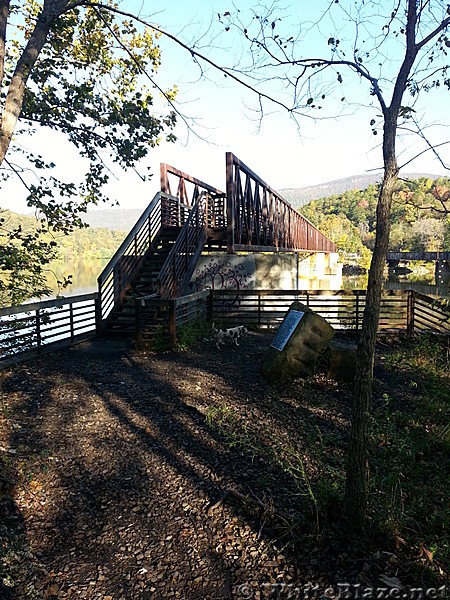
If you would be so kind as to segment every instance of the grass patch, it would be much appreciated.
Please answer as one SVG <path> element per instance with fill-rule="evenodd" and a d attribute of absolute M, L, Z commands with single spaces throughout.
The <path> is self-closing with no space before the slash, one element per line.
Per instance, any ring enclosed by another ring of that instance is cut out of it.
<path fill-rule="evenodd" d="M 449 350 L 448 341 L 422 335 L 418 340 L 400 345 L 386 357 L 386 368 L 393 376 L 394 383 L 375 404 L 372 419 L 371 458 L 372 466 L 370 504 L 372 518 L 379 527 L 394 538 L 397 545 L 414 552 L 430 571 L 434 561 L 448 563 L 450 558 L 448 536 L 450 520 L 450 508 L 448 502 L 448 460 L 450 447 L 449 422 Z"/>
<path fill-rule="evenodd" d="M 194 348 L 206 339 L 212 339 L 212 333 L 211 326 L 206 320 L 202 319 L 178 325 L 176 331 L 176 340 L 175 351 L 186 351 Z M 153 352 L 165 352 L 171 350 L 170 337 L 168 326 L 161 326 L 154 331 L 150 337 L 139 340 L 135 346 L 140 350 L 149 350 Z"/>
<path fill-rule="evenodd" d="M 208 339 L 212 338 L 212 332 L 210 323 L 203 319 L 182 324 L 177 327 L 177 337 L 176 350 L 183 351 L 196 347 L 199 343 L 203 342 L 205 338 Z"/>
<path fill-rule="evenodd" d="M 370 485 L 368 538 L 370 547 L 391 551 L 406 561 L 411 572 L 415 570 L 431 585 L 443 579 L 444 567 L 450 560 L 448 536 L 450 515 L 448 499 L 448 459 L 450 447 L 449 408 L 449 340 L 423 336 L 413 342 L 403 341 L 388 349 L 381 362 L 384 366 L 374 388 L 374 398 L 370 434 Z M 283 388 L 271 390 L 273 400 L 266 417 L 252 419 L 238 406 L 222 402 L 211 405 L 206 415 L 207 425 L 219 431 L 228 444 L 255 459 L 259 459 L 279 473 L 283 473 L 283 489 L 279 496 L 286 505 L 298 508 L 302 527 L 309 518 L 315 532 L 325 537 L 335 534 L 335 523 L 339 519 L 345 481 L 346 431 L 333 426 L 332 402 L 325 389 L 326 383 L 318 378 L 298 388 L 298 403 L 283 402 Z M 336 401 L 334 407 L 339 415 L 343 405 Z M 271 480 L 267 471 L 266 484 Z M 264 479 L 259 479 L 264 488 Z"/>

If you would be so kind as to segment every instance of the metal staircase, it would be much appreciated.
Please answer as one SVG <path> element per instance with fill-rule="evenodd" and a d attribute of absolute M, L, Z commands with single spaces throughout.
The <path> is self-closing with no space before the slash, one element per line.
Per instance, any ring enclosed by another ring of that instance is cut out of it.
<path fill-rule="evenodd" d="M 98 278 L 99 302 L 101 310 L 102 332 L 114 335 L 129 335 L 135 333 L 136 309 L 136 300 L 147 304 L 146 317 L 148 327 L 156 327 L 165 317 L 159 308 L 163 305 L 156 303 L 152 309 L 152 299 L 166 299 L 181 296 L 189 282 L 198 260 L 206 243 L 211 244 L 217 224 L 223 225 L 223 217 L 215 214 L 219 211 L 223 215 L 224 205 L 224 193 L 167 165 L 162 165 L 162 189 L 167 190 L 158 193 L 141 216 L 111 260 Z M 179 181 L 177 196 L 171 196 L 168 181 L 169 173 L 176 176 Z M 186 189 L 186 183 L 192 184 L 193 190 L 189 198 Z M 149 319 L 149 306 L 151 315 Z"/>
<path fill-rule="evenodd" d="M 135 311 L 136 299 L 144 298 L 148 299 L 158 297 L 159 285 L 158 277 L 162 268 L 171 252 L 180 233 L 181 227 L 163 227 L 157 238 L 147 252 L 141 264 L 130 285 L 123 294 L 122 301 L 111 312 L 105 323 L 104 333 L 115 335 L 133 335 L 135 331 L 135 322 L 136 318 Z M 152 316 L 155 326 L 165 317 L 156 310 Z"/>

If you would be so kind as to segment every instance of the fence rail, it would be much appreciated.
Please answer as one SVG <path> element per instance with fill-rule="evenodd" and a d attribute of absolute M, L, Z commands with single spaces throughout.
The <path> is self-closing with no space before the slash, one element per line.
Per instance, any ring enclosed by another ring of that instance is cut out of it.
<path fill-rule="evenodd" d="M 0 363 L 7 364 L 17 360 L 38 355 L 42 352 L 69 345 L 95 336 L 99 332 L 100 318 L 100 309 L 97 293 L 32 303 L 0 309 Z"/>
<path fill-rule="evenodd" d="M 450 309 L 441 301 L 416 292 L 412 292 L 411 299 L 411 304 L 412 332 L 423 332 L 440 333 L 446 335 L 450 335 Z"/>
<path fill-rule="evenodd" d="M 358 335 L 362 325 L 366 294 L 365 290 L 339 291 L 249 290 L 207 290 L 172 300 L 149 299 L 146 310 L 141 308 L 141 316 L 159 306 L 164 306 L 165 316 L 165 327 L 170 338 L 171 347 L 175 347 L 177 325 L 197 319 L 206 319 L 224 327 L 239 325 L 277 326 L 282 320 L 292 302 L 298 300 L 323 317 L 337 330 L 352 330 Z M 379 324 L 378 329 L 379 333 L 400 332 L 410 335 L 426 332 L 450 336 L 449 311 L 444 304 L 412 291 L 384 291 L 381 301 Z M 140 316 L 139 330 L 145 329 L 145 317 Z"/>
<path fill-rule="evenodd" d="M 348 329 L 358 332 L 361 328 L 364 313 L 366 292 L 362 290 L 347 291 L 343 290 L 336 291 L 254 290 L 244 290 L 236 292 L 223 290 L 213 292 L 213 310 L 214 318 L 227 325 L 234 325 L 242 323 L 262 325 L 275 325 L 281 321 L 293 300 L 298 300 L 326 319 L 336 329 Z M 379 331 L 388 330 L 408 330 L 408 292 L 385 291 L 382 296 L 379 324 Z"/>
<path fill-rule="evenodd" d="M 293 300 L 297 299 L 325 318 L 335 329 L 360 331 L 365 304 L 365 290 L 343 291 L 239 290 L 206 290 L 178 298 L 164 299 L 152 297 L 135 299 L 136 333 L 161 331 L 168 336 L 172 349 L 176 346 L 177 326 L 200 319 L 213 320 L 220 326 L 246 325 L 275 326 L 280 323 Z M 43 352 L 72 344 L 92 337 L 100 332 L 101 309 L 97 293 L 27 304 L 0 309 L 0 364 L 6 364 L 37 355 Z M 412 291 L 384 291 L 382 296 L 379 326 L 379 332 L 402 332 L 411 335 L 429 332 L 435 334 L 450 336 L 450 310 L 443 302 Z"/>

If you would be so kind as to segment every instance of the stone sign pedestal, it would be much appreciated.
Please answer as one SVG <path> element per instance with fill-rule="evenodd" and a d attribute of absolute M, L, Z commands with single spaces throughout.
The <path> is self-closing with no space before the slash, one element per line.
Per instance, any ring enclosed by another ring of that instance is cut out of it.
<path fill-rule="evenodd" d="M 307 377 L 314 374 L 317 359 L 326 349 L 335 332 L 326 320 L 296 300 L 292 304 L 271 344 L 262 359 L 261 370 L 266 379 L 271 383 L 275 383 L 279 381 L 285 381 L 299 377 Z"/>
<path fill-rule="evenodd" d="M 353 383 L 355 376 L 356 359 L 357 351 L 357 346 L 355 343 L 333 340 L 330 344 L 330 362 L 328 370 L 327 377 L 336 381 L 341 381 L 349 383 Z"/>

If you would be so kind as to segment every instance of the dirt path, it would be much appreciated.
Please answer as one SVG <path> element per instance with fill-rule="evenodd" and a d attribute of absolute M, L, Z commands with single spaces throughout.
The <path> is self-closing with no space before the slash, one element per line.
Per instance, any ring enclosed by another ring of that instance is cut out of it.
<path fill-rule="evenodd" d="M 19 366 L 2 374 L 2 391 L 8 399 L 4 417 L 10 432 L 0 443 L 14 459 L 16 484 L 12 494 L 15 499 L 5 506 L 8 524 L 21 534 L 21 542 L 8 560 L 15 587 L 3 587 L 5 598 L 83 598 L 108 600 L 159 598 L 210 599 L 270 597 L 272 584 L 306 586 L 312 582 L 324 588 L 344 579 L 357 578 L 363 563 L 346 561 L 346 553 L 319 554 L 317 538 L 310 546 L 315 516 L 308 503 L 306 483 L 268 457 L 268 449 L 283 448 L 285 436 L 295 436 L 300 446 L 308 443 L 308 433 L 319 427 L 319 435 L 345 439 L 349 407 L 349 390 L 333 385 L 322 387 L 319 399 L 299 381 L 277 389 L 267 387 L 258 374 L 258 361 L 268 342 L 268 335 L 250 333 L 238 347 L 228 346 L 219 352 L 210 341 L 198 350 L 180 354 L 137 354 L 124 342 L 96 340 Z M 306 507 L 302 518 L 313 521 L 306 530 L 304 554 L 289 551 L 289 527 L 275 535 L 270 524 L 274 507 L 294 516 L 293 500 Z M 213 417 L 224 423 L 233 419 L 242 421 L 242 437 L 228 437 L 211 426 Z M 261 422 L 265 428 L 261 446 L 249 452 L 248 445 Z M 239 494 L 251 496 L 254 502 L 244 503 L 236 499 Z M 304 465 L 313 478 L 314 464 Z M 235 493 L 224 498 L 225 490 Z"/>

